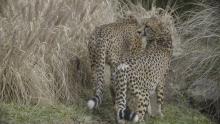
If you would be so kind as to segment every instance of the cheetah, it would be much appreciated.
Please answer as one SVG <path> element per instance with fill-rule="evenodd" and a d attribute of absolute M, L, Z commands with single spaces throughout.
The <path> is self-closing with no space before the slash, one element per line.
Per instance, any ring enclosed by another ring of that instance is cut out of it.
<path fill-rule="evenodd" d="M 104 69 L 105 65 L 106 64 L 110 65 L 110 71 L 119 61 L 119 60 L 124 53 L 128 53 L 132 55 L 133 51 L 138 51 L 142 46 L 142 40 L 135 37 L 134 36 L 137 31 L 138 25 L 139 24 L 135 18 L 131 16 L 129 16 L 129 18 L 119 20 L 113 23 L 102 25 L 100 27 L 96 27 L 94 31 L 92 33 L 89 39 L 88 46 L 92 75 L 92 83 L 95 83 L 95 92 L 93 97 L 88 101 L 87 105 L 89 109 L 93 109 L 98 107 L 102 102 L 103 96 L 104 73 Z"/>
<path fill-rule="evenodd" d="M 112 96 L 114 99 L 114 108 L 116 113 L 116 117 L 117 123 L 122 124 L 126 121 L 131 121 L 136 122 L 143 121 L 145 113 L 148 111 L 148 114 L 151 114 L 150 100 L 149 96 L 156 91 L 157 99 L 157 112 L 160 116 L 164 116 L 161 110 L 161 106 L 163 103 L 163 91 L 166 74 L 169 68 L 170 63 L 173 49 L 171 35 L 168 29 L 166 29 L 159 16 L 155 16 L 144 20 L 141 27 L 138 31 L 140 37 L 143 37 L 148 43 L 143 51 L 140 52 L 136 55 L 130 55 L 123 57 L 119 63 L 112 72 L 112 78 L 111 76 L 112 84 L 111 88 L 112 90 Z M 134 112 L 129 109 L 127 101 L 129 92 L 133 98 L 135 98 L 137 102 L 135 104 L 136 107 Z"/>

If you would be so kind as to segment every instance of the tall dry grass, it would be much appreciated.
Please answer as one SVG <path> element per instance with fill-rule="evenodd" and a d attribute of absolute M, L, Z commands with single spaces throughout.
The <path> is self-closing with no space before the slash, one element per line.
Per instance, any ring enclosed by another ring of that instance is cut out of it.
<path fill-rule="evenodd" d="M 173 67 L 173 71 L 176 75 L 176 82 L 181 82 L 184 88 L 188 87 L 192 82 L 199 79 L 206 78 L 213 80 L 220 83 L 220 65 L 219 67 L 220 59 L 220 17 L 219 13 L 220 9 L 220 2 L 214 1 L 208 1 L 193 3 L 189 3 L 195 7 L 183 12 L 178 16 L 179 18 L 176 24 L 177 29 L 180 35 L 182 52 L 180 56 L 176 57 L 173 61 L 174 65 Z"/>
<path fill-rule="evenodd" d="M 88 72 L 89 68 L 87 56 L 87 37 L 96 26 L 106 23 L 112 22 L 115 18 L 112 9 L 110 1 L 94 0 L 89 1 L 75 0 L 7 0 L 1 1 L 0 18 L 0 93 L 0 101 L 15 101 L 19 103 L 31 104 L 29 103 L 53 104 L 59 102 L 69 103 L 78 100 L 82 88 L 88 81 Z"/>

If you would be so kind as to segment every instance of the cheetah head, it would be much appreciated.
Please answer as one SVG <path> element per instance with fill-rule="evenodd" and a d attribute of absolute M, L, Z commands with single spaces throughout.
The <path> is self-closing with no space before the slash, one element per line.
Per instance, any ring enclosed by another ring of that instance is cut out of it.
<path fill-rule="evenodd" d="M 148 44 L 153 44 L 163 46 L 165 48 L 172 48 L 172 42 L 171 35 L 169 31 L 164 25 L 160 18 L 155 16 L 155 17 L 148 18 L 144 19 L 140 22 L 139 23 L 139 27 L 137 31 L 138 35 L 141 37 L 142 41 L 142 42 L 146 42 L 146 46 L 150 45 Z"/>

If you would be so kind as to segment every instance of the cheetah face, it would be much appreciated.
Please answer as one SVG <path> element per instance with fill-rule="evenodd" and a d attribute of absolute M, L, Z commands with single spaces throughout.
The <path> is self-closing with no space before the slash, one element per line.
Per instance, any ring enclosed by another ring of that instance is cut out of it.
<path fill-rule="evenodd" d="M 150 18 L 146 18 L 144 19 L 140 22 L 139 23 L 140 26 L 138 30 L 137 29 L 138 34 L 142 37 L 144 37 L 148 39 L 152 39 L 155 35 L 156 33 L 160 33 L 162 30 L 162 24 L 160 20 L 158 20 L 160 19 L 156 17 L 152 17 Z"/>
<path fill-rule="evenodd" d="M 138 28 L 137 33 L 140 38 L 141 38 L 142 42 L 143 45 L 146 46 L 150 43 L 149 41 L 154 37 L 155 33 L 155 31 L 147 24 L 143 24 Z"/>
<path fill-rule="evenodd" d="M 147 25 L 143 26 L 144 27 L 139 28 L 137 32 L 139 36 L 147 39 L 151 39 L 153 37 L 155 32 L 152 30 L 152 28 Z"/>
<path fill-rule="evenodd" d="M 141 28 L 138 28 L 137 32 L 142 39 L 142 43 L 144 44 L 145 42 L 145 46 L 154 42 L 154 44 L 161 45 L 165 47 L 171 47 L 172 43 L 171 36 L 168 30 L 164 27 L 162 22 L 161 21 L 159 17 L 150 17 L 152 18 L 148 18 L 141 20 L 143 21 L 139 23 L 140 27 Z"/>

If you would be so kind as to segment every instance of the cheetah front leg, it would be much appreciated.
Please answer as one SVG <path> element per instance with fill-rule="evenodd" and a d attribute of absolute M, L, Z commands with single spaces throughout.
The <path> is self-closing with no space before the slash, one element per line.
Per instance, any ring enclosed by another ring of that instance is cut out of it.
<path fill-rule="evenodd" d="M 156 88 L 157 102 L 157 112 L 156 110 L 157 113 L 156 114 L 161 117 L 165 117 L 164 116 L 162 112 L 162 107 L 164 96 L 163 91 L 164 93 L 163 89 L 164 91 L 164 87 L 163 83 L 159 83 Z"/>

